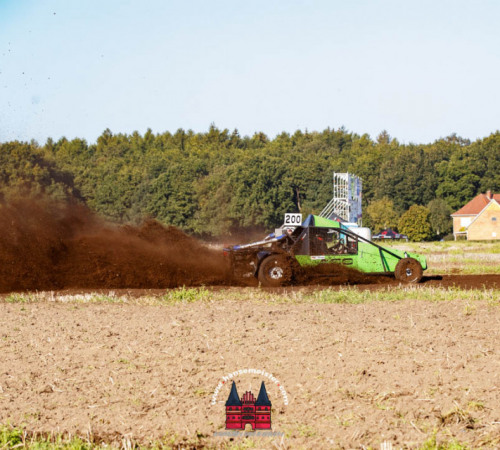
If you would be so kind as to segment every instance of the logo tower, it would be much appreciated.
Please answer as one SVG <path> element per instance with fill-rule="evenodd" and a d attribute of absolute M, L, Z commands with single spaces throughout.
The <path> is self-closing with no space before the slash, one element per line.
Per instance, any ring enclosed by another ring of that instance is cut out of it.
<path fill-rule="evenodd" d="M 256 401 L 252 392 L 247 391 L 240 399 L 238 395 L 235 382 L 233 381 L 230 393 L 225 404 L 226 408 L 226 429 L 238 429 L 245 430 L 246 425 L 250 424 L 252 430 L 265 429 L 271 429 L 271 402 L 268 397 L 264 382 L 262 382 L 258 396 Z"/>

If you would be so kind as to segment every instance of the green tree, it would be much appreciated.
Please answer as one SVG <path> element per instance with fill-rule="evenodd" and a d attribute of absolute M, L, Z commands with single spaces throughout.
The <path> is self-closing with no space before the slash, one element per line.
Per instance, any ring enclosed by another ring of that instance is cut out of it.
<path fill-rule="evenodd" d="M 391 137 L 387 131 L 388 130 L 383 130 L 377 137 L 377 142 L 380 144 L 390 144 L 392 139 L 391 138 Z"/>
<path fill-rule="evenodd" d="M 429 205 L 431 212 L 429 220 L 435 232 L 443 233 L 449 226 L 448 209 L 441 203 L 429 203 L 435 199 L 442 199 L 455 211 L 481 192 L 500 190 L 500 131 L 472 142 L 453 135 L 428 144 L 401 144 L 384 131 L 374 140 L 367 134 L 360 136 L 341 128 L 336 130 L 283 132 L 272 139 L 259 131 L 252 136 L 240 136 L 237 130 L 218 129 L 213 123 L 205 133 L 180 129 L 173 133 L 167 132 L 156 134 L 149 130 L 143 135 L 136 131 L 131 134 L 114 134 L 107 128 L 93 145 L 81 139 L 48 139 L 46 144 L 15 142 L 0 143 L 0 200 L 20 196 L 43 194 L 62 199 L 77 197 L 100 215 L 118 221 L 140 221 L 145 214 L 195 233 L 220 235 L 242 227 L 258 226 L 273 229 L 281 220 L 284 212 L 318 213 L 332 197 L 332 172 L 349 172 L 360 176 L 363 182 L 364 223 L 376 230 L 397 225 L 399 215 L 413 205 Z"/>
<path fill-rule="evenodd" d="M 429 202 L 428 207 L 430 214 L 429 219 L 432 230 L 438 236 L 447 234 L 451 232 L 452 228 L 452 220 L 450 216 L 453 211 L 449 205 L 443 199 L 437 198 Z"/>
<path fill-rule="evenodd" d="M 418 242 L 432 238 L 432 231 L 430 221 L 430 211 L 427 207 L 419 205 L 412 205 L 401 217 L 399 221 L 399 231 L 405 234 L 407 234 L 410 240 Z"/>
<path fill-rule="evenodd" d="M 383 199 L 373 201 L 366 209 L 366 213 L 368 216 L 368 223 L 374 232 L 378 232 L 383 229 L 396 227 L 398 222 L 398 215 L 394 209 L 394 204 L 392 200 L 387 197 L 381 198 Z"/>
<path fill-rule="evenodd" d="M 51 155 L 46 155 L 36 142 L 26 143 L 16 141 L 0 145 L 0 200 L 15 197 L 25 197 L 43 195 L 47 195 L 63 200 L 71 197 L 80 199 L 80 194 L 74 185 L 74 175 L 59 168 L 57 162 L 52 159 Z"/>

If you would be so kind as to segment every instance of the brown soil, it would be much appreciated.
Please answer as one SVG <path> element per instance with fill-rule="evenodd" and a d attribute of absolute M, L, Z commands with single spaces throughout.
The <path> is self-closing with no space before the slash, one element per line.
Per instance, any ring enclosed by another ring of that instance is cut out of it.
<path fill-rule="evenodd" d="M 473 446 L 500 447 L 500 308 L 480 303 L 469 304 L 459 298 L 450 303 L 405 302 L 356 305 L 322 305 L 255 303 L 242 287 L 242 301 L 227 300 L 215 303 L 201 302 L 164 307 L 110 304 L 46 303 L 13 304 L 0 302 L 0 424 L 11 423 L 33 432 L 58 432 L 93 436 L 121 446 L 126 438 L 142 444 L 172 434 L 176 443 L 195 442 L 199 445 L 218 445 L 226 440 L 210 437 L 224 428 L 224 403 L 230 388 L 224 385 L 214 406 L 209 403 L 220 378 L 236 370 L 250 368 L 267 370 L 277 376 L 288 393 L 290 404 L 286 407 L 276 385 L 266 382 L 273 407 L 273 430 L 285 432 L 286 438 L 266 438 L 259 446 L 323 448 L 377 446 L 386 441 L 398 446 L 416 446 L 437 434 L 437 441 L 455 439 Z M 110 292 L 132 296 L 163 293 L 166 287 L 208 285 L 215 289 L 229 284 L 221 251 L 209 248 L 175 228 L 148 221 L 138 227 L 113 225 L 102 221 L 82 206 L 57 204 L 46 201 L 22 201 L 0 206 L 0 292 L 39 290 L 53 290 L 66 293 Z M 302 285 L 276 291 L 312 290 L 356 284 L 359 289 L 383 289 L 401 284 L 392 277 L 372 277 L 348 270 L 336 276 L 301 280 Z M 492 296 L 498 295 L 500 275 L 450 275 L 425 277 L 418 286 L 494 289 Z M 247 389 L 257 394 L 262 377 L 243 375 L 236 378 L 240 395 Z"/>
<path fill-rule="evenodd" d="M 161 306 L 37 302 L 24 304 L 0 303 L 0 423 L 12 423 L 33 432 L 58 432 L 97 436 L 121 446 L 124 438 L 145 443 L 169 433 L 176 436 L 174 442 L 198 441 L 199 445 L 218 445 L 228 439 L 210 437 L 224 428 L 224 404 L 229 392 L 229 382 L 222 387 L 215 406 L 211 405 L 211 397 L 221 377 L 239 369 L 258 368 L 275 374 L 287 392 L 290 405 L 286 406 L 276 384 L 265 382 L 272 405 L 273 431 L 286 433 L 284 438 L 266 438 L 256 446 L 260 448 L 330 448 L 378 448 L 383 441 L 398 447 L 416 447 L 437 433 L 437 442 L 455 439 L 474 448 L 500 446 L 500 308 L 477 302 L 471 305 L 457 297 L 456 301 L 436 303 L 408 300 L 396 303 L 378 302 L 360 305 L 288 304 L 257 303 L 248 298 L 236 302 L 228 293 L 228 300 Z M 263 377 L 242 374 L 236 378 L 239 393 L 257 392 Z"/>
<path fill-rule="evenodd" d="M 81 205 L 59 204 L 46 200 L 38 201 L 20 200 L 0 207 L 0 292 L 20 290 L 49 290 L 71 288 L 166 288 L 183 285 L 222 284 L 227 283 L 227 272 L 221 252 L 208 248 L 174 227 L 165 227 L 152 219 L 137 227 L 112 225 L 101 220 Z"/>

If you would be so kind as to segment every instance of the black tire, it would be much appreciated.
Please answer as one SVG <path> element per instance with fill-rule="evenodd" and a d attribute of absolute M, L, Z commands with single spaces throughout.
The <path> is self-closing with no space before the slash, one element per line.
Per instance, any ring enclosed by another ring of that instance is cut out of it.
<path fill-rule="evenodd" d="M 408 283 L 418 283 L 421 281 L 423 274 L 423 270 L 420 263 L 416 259 L 412 258 L 404 258 L 399 261 L 396 266 L 394 274 L 396 279 L 403 282 Z"/>
<path fill-rule="evenodd" d="M 292 272 L 291 265 L 288 259 L 279 255 L 270 255 L 263 260 L 259 268 L 258 275 L 258 279 L 263 287 L 279 287 L 290 283 L 292 278 Z"/>

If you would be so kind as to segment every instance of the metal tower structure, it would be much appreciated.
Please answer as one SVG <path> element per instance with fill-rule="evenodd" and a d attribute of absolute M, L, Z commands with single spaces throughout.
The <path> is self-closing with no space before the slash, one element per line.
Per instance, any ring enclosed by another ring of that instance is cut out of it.
<path fill-rule="evenodd" d="M 349 173 L 333 173 L 333 198 L 319 214 L 322 217 L 335 220 L 341 219 L 346 222 L 362 225 L 362 208 L 361 204 L 362 196 L 362 180 L 358 177 Z"/>

